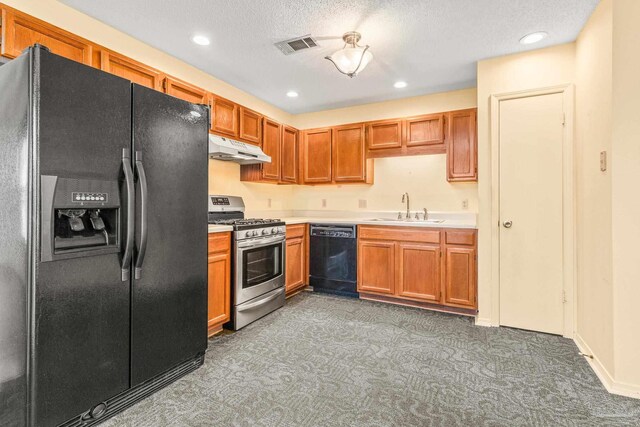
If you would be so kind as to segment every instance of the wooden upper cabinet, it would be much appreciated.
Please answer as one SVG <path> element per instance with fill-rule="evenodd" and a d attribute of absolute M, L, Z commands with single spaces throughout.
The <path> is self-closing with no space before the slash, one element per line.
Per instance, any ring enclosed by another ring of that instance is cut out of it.
<path fill-rule="evenodd" d="M 332 128 L 319 129 L 309 130 L 304 132 L 302 161 L 303 181 L 305 184 L 332 183 Z"/>
<path fill-rule="evenodd" d="M 405 145 L 408 147 L 443 144 L 445 137 L 444 126 L 445 114 L 432 114 L 423 116 L 406 119 L 405 124 Z"/>
<path fill-rule="evenodd" d="M 396 242 L 367 240 L 360 239 L 358 243 L 358 255 L 357 259 L 358 267 L 358 281 L 357 288 L 359 292 L 386 294 L 395 294 L 396 266 L 396 260 L 395 256 Z"/>
<path fill-rule="evenodd" d="M 470 109 L 468 110 L 456 111 L 448 113 L 447 149 L 447 179 L 450 181 L 477 181 L 477 143 L 476 120 L 476 109 Z"/>
<path fill-rule="evenodd" d="M 366 178 L 365 139 L 365 128 L 363 124 L 350 125 L 332 128 L 332 170 L 334 182 L 364 182 Z"/>
<path fill-rule="evenodd" d="M 46 46 L 53 53 L 84 64 L 91 66 L 93 61 L 93 45 L 86 40 L 52 25 L 2 5 L 2 34 L 1 55 L 11 59 L 20 55 L 24 49 L 36 43 Z"/>
<path fill-rule="evenodd" d="M 262 122 L 263 116 L 256 112 L 242 106 L 239 106 L 239 140 L 256 145 L 261 145 L 262 141 Z"/>
<path fill-rule="evenodd" d="M 210 129 L 211 132 L 234 138 L 237 138 L 238 134 L 238 105 L 224 98 L 211 94 L 209 95 L 210 117 L 211 122 Z"/>
<path fill-rule="evenodd" d="M 284 125 L 282 128 L 282 139 L 280 156 L 281 160 L 280 175 L 281 182 L 292 183 L 298 183 L 298 131 L 291 127 Z"/>
<path fill-rule="evenodd" d="M 441 265 L 442 264 L 441 249 L 439 245 L 433 245 L 417 243 L 398 243 L 398 284 L 397 295 L 402 297 L 437 303 L 440 302 L 440 292 L 442 284 Z"/>
<path fill-rule="evenodd" d="M 163 73 L 127 57 L 107 50 L 102 50 L 100 54 L 101 60 L 100 68 L 105 71 L 131 81 L 140 85 L 157 90 L 161 90 L 164 77 Z"/>
<path fill-rule="evenodd" d="M 265 153 L 266 154 L 271 157 L 271 163 L 262 163 L 262 179 L 278 181 L 280 178 L 280 156 L 282 132 L 281 126 L 279 123 L 267 118 L 263 119 L 263 137 L 262 148 Z"/>
<path fill-rule="evenodd" d="M 207 104 L 207 92 L 204 90 L 190 84 L 170 77 L 166 77 L 163 82 L 163 88 L 165 93 L 180 99 L 196 104 Z"/>
<path fill-rule="evenodd" d="M 370 150 L 377 150 L 393 148 L 399 148 L 402 146 L 403 134 L 403 120 L 386 120 L 382 121 L 371 122 L 367 126 L 367 130 L 366 134 L 367 140 L 367 148 Z"/>
<path fill-rule="evenodd" d="M 445 250 L 446 254 L 445 266 L 446 264 L 444 304 L 464 308 L 477 308 L 476 295 L 476 249 L 473 247 L 453 247 L 447 246 Z"/>

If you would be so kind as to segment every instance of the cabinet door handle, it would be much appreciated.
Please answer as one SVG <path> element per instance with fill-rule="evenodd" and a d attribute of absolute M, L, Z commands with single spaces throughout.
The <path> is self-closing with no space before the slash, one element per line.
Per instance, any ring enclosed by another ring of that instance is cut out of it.
<path fill-rule="evenodd" d="M 503 221 L 503 226 L 506 228 L 511 228 L 513 224 L 512 221 L 505 221 L 504 223 Z"/>

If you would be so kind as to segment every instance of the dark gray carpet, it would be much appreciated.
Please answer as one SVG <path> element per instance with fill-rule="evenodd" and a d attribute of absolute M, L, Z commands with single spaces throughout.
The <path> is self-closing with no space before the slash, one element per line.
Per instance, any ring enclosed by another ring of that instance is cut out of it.
<path fill-rule="evenodd" d="M 469 318 L 383 304 L 304 293 L 289 300 L 284 308 L 236 333 L 213 338 L 203 367 L 109 421 L 104 426 L 393 426 L 640 426 L 640 401 L 608 394 L 571 341 L 560 337 L 512 329 L 476 327 Z"/>

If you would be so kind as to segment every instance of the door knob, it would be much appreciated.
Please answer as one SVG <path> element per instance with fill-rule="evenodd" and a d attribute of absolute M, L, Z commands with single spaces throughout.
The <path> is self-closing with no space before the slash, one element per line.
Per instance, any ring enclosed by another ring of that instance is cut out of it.
<path fill-rule="evenodd" d="M 503 226 L 506 228 L 511 228 L 512 226 L 512 221 L 505 221 L 504 223 L 503 221 Z"/>

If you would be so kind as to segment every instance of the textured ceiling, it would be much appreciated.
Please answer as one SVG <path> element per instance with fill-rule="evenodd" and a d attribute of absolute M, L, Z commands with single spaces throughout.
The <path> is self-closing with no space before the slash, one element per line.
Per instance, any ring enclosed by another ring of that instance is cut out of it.
<path fill-rule="evenodd" d="M 211 74 L 290 113 L 308 112 L 475 86 L 477 60 L 573 41 L 599 0 L 210 0 L 61 0 L 69 5 Z M 362 32 L 361 44 L 369 44 L 374 55 L 372 63 L 354 80 L 341 75 L 324 56 L 342 47 L 341 35 L 350 29 Z M 322 47 L 285 56 L 272 44 L 276 42 L 311 33 Z M 547 31 L 550 37 L 537 44 L 525 47 L 518 43 L 521 36 L 536 31 Z M 193 44 L 190 39 L 196 33 L 210 37 L 211 45 L 204 47 Z M 405 80 L 409 87 L 399 90 L 392 86 L 396 80 Z M 301 95 L 294 99 L 286 97 L 287 90 L 295 90 Z"/>

